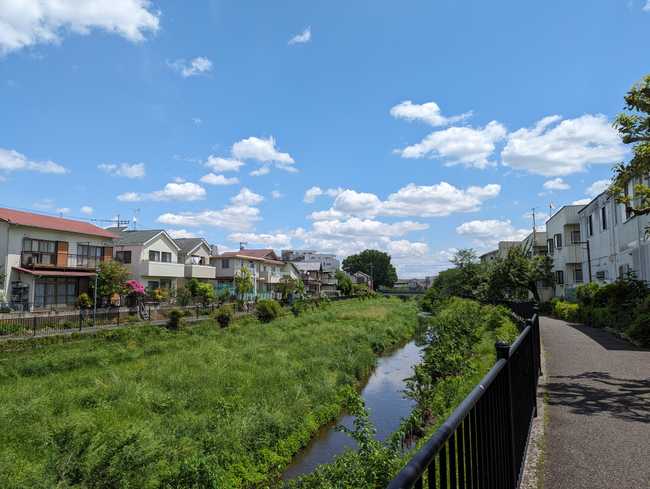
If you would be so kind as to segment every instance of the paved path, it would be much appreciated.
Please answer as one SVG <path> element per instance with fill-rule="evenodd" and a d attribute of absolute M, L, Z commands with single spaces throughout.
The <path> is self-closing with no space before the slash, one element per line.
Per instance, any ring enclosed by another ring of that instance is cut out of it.
<path fill-rule="evenodd" d="M 601 330 L 580 326 L 571 326 L 562 321 L 542 317 L 541 324 L 542 340 L 546 354 L 546 377 L 545 396 L 547 400 L 546 415 L 548 420 L 544 456 L 544 489 L 585 489 L 604 488 L 627 489 L 650 489 L 650 351 L 641 350 Z"/>

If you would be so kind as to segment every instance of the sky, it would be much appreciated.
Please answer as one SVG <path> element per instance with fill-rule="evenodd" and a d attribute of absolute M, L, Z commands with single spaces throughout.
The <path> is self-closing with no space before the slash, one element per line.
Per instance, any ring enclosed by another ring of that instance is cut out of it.
<path fill-rule="evenodd" d="M 650 0 L 550 0 L 546 2 L 448 0 L 370 1 L 288 1 L 0 0 L 0 206 L 86 219 L 107 227 L 118 216 L 141 228 L 166 228 L 173 236 L 202 236 L 223 250 L 239 247 L 309 248 L 344 256 L 372 247 L 390 253 L 401 277 L 423 277 L 448 267 L 455 249 L 472 247 L 482 254 L 502 239 L 521 239 L 532 230 L 531 210 L 542 228 L 550 208 L 588 200 L 606 188 L 612 166 L 630 156 L 611 124 L 623 107 L 624 92 L 650 71 L 645 47 L 650 26 Z"/>

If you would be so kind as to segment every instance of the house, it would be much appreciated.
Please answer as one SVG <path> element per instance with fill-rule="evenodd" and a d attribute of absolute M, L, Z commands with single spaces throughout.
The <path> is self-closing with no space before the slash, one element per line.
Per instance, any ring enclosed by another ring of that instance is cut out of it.
<path fill-rule="evenodd" d="M 479 256 L 480 262 L 485 263 L 499 259 L 505 259 L 508 255 L 509 250 L 522 244 L 518 241 L 499 241 L 498 244 L 498 249 L 487 252 Z"/>
<path fill-rule="evenodd" d="M 483 254 L 479 256 L 480 261 L 483 263 L 487 263 L 493 261 L 495 261 L 498 257 L 499 259 L 499 251 L 498 249 L 496 250 L 492 250 Z"/>
<path fill-rule="evenodd" d="M 559 211 L 552 215 L 546 223 L 547 243 L 548 254 L 553 260 L 553 271 L 555 280 L 554 295 L 558 297 L 572 297 L 576 286 L 584 282 L 583 264 L 586 254 L 586 246 L 581 234 L 578 212 L 582 209 L 583 205 L 568 205 L 562 207 Z"/>
<path fill-rule="evenodd" d="M 180 249 L 178 253 L 178 262 L 184 264 L 185 271 L 184 282 L 193 278 L 202 281 L 214 281 L 216 278 L 216 267 L 210 264 L 210 260 L 213 249 L 205 239 L 201 238 L 175 238 L 174 240 Z"/>
<path fill-rule="evenodd" d="M 273 296 L 285 274 L 291 275 L 297 272 L 289 270 L 272 249 L 242 249 L 238 251 L 226 252 L 210 257 L 210 262 L 216 269 L 217 287 L 234 289 L 234 280 L 243 267 L 250 271 L 254 285 L 253 296 Z"/>
<path fill-rule="evenodd" d="M 317 261 L 312 261 L 308 262 L 293 262 L 294 266 L 298 269 L 307 294 L 314 297 L 320 297 L 322 294 L 322 264 Z"/>
<path fill-rule="evenodd" d="M 529 257 L 538 256 L 545 256 L 548 254 L 547 233 L 544 231 L 539 231 L 535 230 L 528 235 L 520 244 L 525 255 Z"/>
<path fill-rule="evenodd" d="M 284 250 L 281 252 L 283 261 L 296 263 L 301 262 L 317 262 L 321 264 L 321 275 L 320 279 L 321 283 L 320 290 L 321 295 L 329 297 L 334 297 L 340 295 L 338 289 L 338 281 L 336 277 L 336 272 L 340 270 L 340 263 L 336 255 L 332 254 L 319 253 L 312 250 Z"/>
<path fill-rule="evenodd" d="M 614 198 L 605 191 L 597 196 L 578 212 L 581 234 L 589 244 L 589 254 L 583 254 L 582 269 L 587 273 L 591 272 L 591 281 L 603 283 L 609 283 L 630 274 L 641 280 L 650 281 L 650 242 L 646 233 L 646 229 L 650 224 L 650 216 L 646 215 L 634 216 L 628 212 L 623 204 L 617 204 Z M 631 181 L 628 188 L 628 194 L 633 195 L 634 186 Z"/>
<path fill-rule="evenodd" d="M 11 306 L 18 309 L 29 310 L 44 308 L 63 308 L 75 305 L 79 294 L 89 291 L 90 282 L 95 276 L 97 267 L 101 262 L 112 259 L 115 234 L 87 222 L 48 216 L 4 208 L 0 209 L 0 293 Z"/>
<path fill-rule="evenodd" d="M 180 246 L 170 237 L 166 231 L 160 229 L 148 230 L 129 230 L 120 226 L 120 228 L 108 228 L 118 236 L 115 245 L 115 260 L 124 264 L 131 274 L 131 278 L 140 282 L 150 291 L 158 289 L 163 289 L 172 292 L 178 289 L 185 277 L 185 263 L 179 263 Z"/>
<path fill-rule="evenodd" d="M 369 290 L 373 290 L 373 281 L 371 276 L 361 271 L 358 271 L 350 275 L 351 279 L 354 284 L 359 284 L 366 285 Z"/>

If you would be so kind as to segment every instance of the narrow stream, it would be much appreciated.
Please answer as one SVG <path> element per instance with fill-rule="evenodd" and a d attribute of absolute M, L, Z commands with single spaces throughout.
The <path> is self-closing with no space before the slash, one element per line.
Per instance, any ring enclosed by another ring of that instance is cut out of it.
<path fill-rule="evenodd" d="M 412 341 L 401 348 L 379 359 L 377 366 L 360 393 L 370 413 L 370 418 L 377 430 L 377 439 L 383 440 L 390 436 L 399 426 L 401 419 L 409 414 L 413 407 L 413 402 L 403 397 L 405 381 L 412 373 L 412 367 L 421 361 L 422 347 Z M 348 435 L 335 429 L 337 424 L 352 428 L 354 417 L 345 414 L 334 423 L 322 427 L 305 448 L 297 454 L 283 475 L 283 479 L 287 480 L 313 471 L 318 465 L 331 462 L 335 456 L 342 453 L 348 448 L 354 448 L 356 444 Z"/>

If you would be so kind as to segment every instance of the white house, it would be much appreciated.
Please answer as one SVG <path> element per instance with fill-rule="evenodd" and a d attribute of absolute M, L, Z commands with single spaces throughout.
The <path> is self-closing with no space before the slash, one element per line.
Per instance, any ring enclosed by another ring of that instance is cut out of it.
<path fill-rule="evenodd" d="M 583 205 L 568 205 L 562 207 L 559 211 L 552 215 L 546 223 L 548 253 L 553 260 L 553 271 L 555 279 L 555 285 L 554 296 L 563 297 L 571 296 L 576 286 L 586 281 L 583 271 L 583 264 L 586 254 L 586 245 L 581 234 L 578 213 Z"/>
<path fill-rule="evenodd" d="M 57 308 L 73 306 L 81 292 L 89 292 L 89 281 L 94 278 L 96 269 L 100 262 L 112 259 L 115 234 L 90 223 L 1 208 L 0 213 L 0 293 L 14 308 L 21 309 Z"/>
<path fill-rule="evenodd" d="M 203 281 L 214 281 L 216 278 L 216 267 L 210 264 L 212 249 L 206 240 L 202 238 L 175 238 L 174 240 L 180 249 L 178 256 L 179 262 L 184 264 L 185 272 L 185 281 L 194 278 Z"/>
<path fill-rule="evenodd" d="M 180 284 L 180 280 L 185 279 L 185 263 L 179 263 L 179 253 L 181 249 L 171 237 L 163 230 L 128 230 L 124 228 L 109 228 L 112 232 L 118 235 L 115 245 L 115 259 L 125 265 L 129 270 L 132 279 L 138 280 L 149 290 L 159 289 L 176 290 Z"/>
<path fill-rule="evenodd" d="M 285 262 L 281 261 L 272 249 L 240 249 L 239 251 L 227 252 L 211 257 L 210 262 L 216 269 L 217 286 L 230 288 L 234 287 L 234 279 L 240 272 L 242 268 L 246 268 L 251 274 L 254 284 L 254 296 L 274 293 L 284 276 L 293 274 L 286 267 Z"/>

